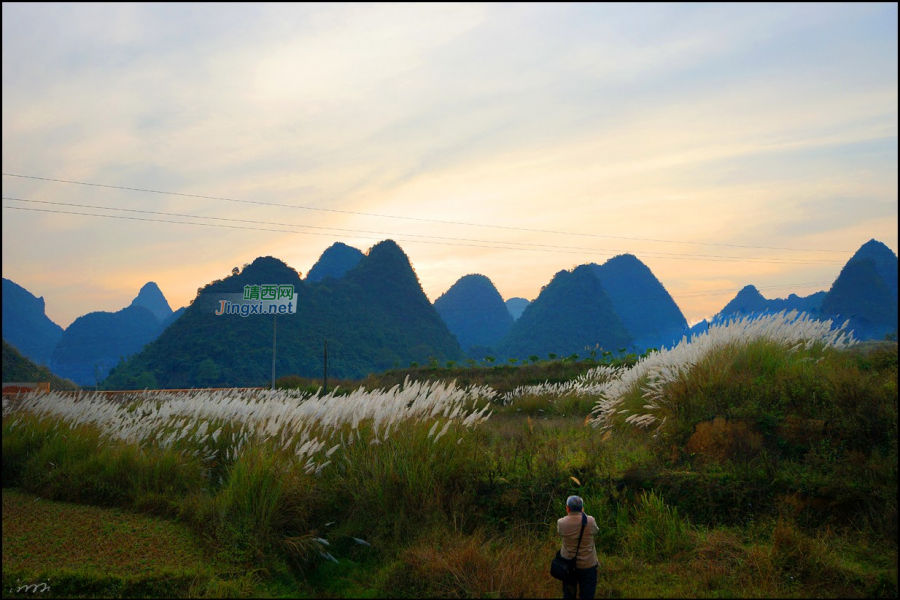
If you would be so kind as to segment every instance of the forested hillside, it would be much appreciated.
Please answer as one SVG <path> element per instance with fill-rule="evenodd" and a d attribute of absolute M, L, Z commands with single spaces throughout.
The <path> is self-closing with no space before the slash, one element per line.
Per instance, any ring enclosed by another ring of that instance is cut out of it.
<path fill-rule="evenodd" d="M 560 271 L 516 321 L 508 334 L 496 347 L 500 357 L 511 357 L 521 359 L 534 355 L 545 357 L 551 352 L 562 357 L 576 353 L 583 357 L 591 350 L 613 350 L 630 347 L 634 340 L 615 313 L 612 303 L 590 265 L 582 265 L 571 271 Z"/>
<path fill-rule="evenodd" d="M 404 252 L 390 239 L 374 246 L 359 264 L 339 279 L 327 278 L 317 283 L 308 283 L 293 269 L 274 257 L 258 258 L 240 273 L 206 285 L 183 314 L 160 337 L 126 363 L 114 369 L 104 384 L 105 388 L 221 386 L 264 386 L 271 383 L 273 330 L 276 338 L 276 375 L 322 376 L 324 345 L 328 342 L 329 374 L 337 378 L 355 378 L 412 362 L 459 360 L 463 355 L 459 346 L 426 297 Z M 265 284 L 293 285 L 296 314 L 273 315 L 215 315 L 222 293 L 242 293 L 244 286 Z"/>

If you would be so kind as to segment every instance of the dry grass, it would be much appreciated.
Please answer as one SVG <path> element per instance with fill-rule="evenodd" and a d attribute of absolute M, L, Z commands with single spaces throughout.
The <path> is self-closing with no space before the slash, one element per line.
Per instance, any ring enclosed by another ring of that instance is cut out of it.
<path fill-rule="evenodd" d="M 456 532 L 448 532 L 436 540 L 426 537 L 402 553 L 399 563 L 387 581 L 387 589 L 401 589 L 418 592 L 422 597 L 467 598 L 501 597 L 506 598 L 547 598 L 560 596 L 561 591 L 557 581 L 549 577 L 549 559 L 557 548 L 548 542 L 523 544 L 521 539 L 515 542 L 497 538 L 487 540 L 483 534 L 462 535 Z"/>

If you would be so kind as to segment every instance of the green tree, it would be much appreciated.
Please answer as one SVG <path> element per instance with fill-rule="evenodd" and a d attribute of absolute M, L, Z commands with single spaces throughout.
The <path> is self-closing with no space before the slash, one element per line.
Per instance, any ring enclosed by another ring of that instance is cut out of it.
<path fill-rule="evenodd" d="M 158 383 L 156 378 L 152 373 L 145 371 L 135 379 L 135 388 L 140 390 L 149 389 L 151 390 L 158 389 Z"/>
<path fill-rule="evenodd" d="M 220 374 L 220 370 L 217 364 L 212 359 L 208 358 L 199 363 L 197 375 L 197 379 L 200 384 L 206 386 L 211 386 L 219 380 Z"/>

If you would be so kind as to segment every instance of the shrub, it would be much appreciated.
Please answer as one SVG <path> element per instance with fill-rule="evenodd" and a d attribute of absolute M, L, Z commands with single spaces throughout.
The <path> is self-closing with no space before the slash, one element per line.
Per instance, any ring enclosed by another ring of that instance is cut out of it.
<path fill-rule="evenodd" d="M 643 494 L 633 512 L 632 521 L 625 532 L 623 543 L 627 552 L 651 562 L 661 561 L 687 549 L 691 546 L 692 536 L 688 525 L 679 518 L 677 509 L 667 506 L 659 495 L 652 491 Z"/>

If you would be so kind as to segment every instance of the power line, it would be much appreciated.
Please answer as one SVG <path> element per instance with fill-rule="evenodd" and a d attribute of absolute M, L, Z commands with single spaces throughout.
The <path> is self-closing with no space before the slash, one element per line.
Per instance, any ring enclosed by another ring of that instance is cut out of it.
<path fill-rule="evenodd" d="M 19 210 L 50 213 L 109 218 L 149 222 L 180 224 L 213 227 L 277 232 L 282 233 L 291 233 L 337 237 L 341 237 L 342 234 L 333 234 L 325 233 L 255 227 L 236 226 L 213 223 L 202 223 L 186 221 L 178 221 L 162 219 L 151 219 L 139 217 L 131 217 L 120 215 L 111 215 L 84 213 L 77 212 L 24 207 L 2 206 L 3 209 Z M 425 240 L 406 240 L 398 238 L 400 242 L 425 243 L 466 247 L 478 247 L 492 249 L 515 249 L 506 247 L 494 246 L 483 246 L 471 244 L 454 244 L 447 242 L 441 242 Z M 365 239 L 381 239 L 362 236 L 356 236 Z M 561 252 L 563 251 L 545 250 L 551 252 Z M 519 248 L 525 250 L 530 248 Z"/>
<path fill-rule="evenodd" d="M 3 206 L 10 209 L 43 212 L 112 218 L 131 220 L 197 225 L 241 229 L 247 229 L 293 233 L 312 233 L 318 235 L 338 235 L 336 234 L 321 234 L 314 232 L 292 232 L 279 230 L 205 223 L 199 223 L 150 219 L 117 215 L 100 215 L 43 209 Z M 715 290 L 697 291 L 684 294 L 678 294 L 678 298 L 686 298 L 728 294 L 741 291 L 733 288 Z M 823 282 L 809 282 L 756 287 L 757 290 L 790 289 L 809 286 L 830 285 L 829 281 Z M 644 294 L 630 298 L 629 301 L 638 303 L 646 301 L 653 297 L 667 298 L 674 303 L 675 301 L 671 293 L 663 287 L 663 291 L 655 294 Z M 423 242 L 427 243 L 442 243 L 440 242 Z M 420 240 L 407 240 L 411 241 L 422 241 Z"/>
<path fill-rule="evenodd" d="M 284 227 L 297 227 L 357 234 L 364 233 L 397 237 L 395 233 L 366 230 L 313 226 L 297 224 L 206 216 L 91 205 L 3 197 L 3 200 L 93 209 L 106 210 L 175 217 L 212 220 Z M 424 240 L 402 240 L 406 241 L 447 240 L 454 242 L 474 242 L 478 244 L 507 244 L 507 246 L 489 246 L 466 244 L 457 244 L 461 246 L 519 250 L 537 250 L 553 252 L 563 252 L 616 253 L 612 250 L 581 247 L 552 245 L 520 242 L 511 242 L 425 235 L 421 234 L 399 234 L 426 239 Z M 641 255 L 657 258 L 666 258 L 677 257 L 681 259 L 749 262 L 758 263 L 785 264 L 838 265 L 840 262 L 809 259 L 791 259 L 723 256 L 715 255 L 689 255 L 674 253 L 646 252 Z M 42 211 L 89 216 L 111 216 L 63 211 Z M 200 224 L 181 221 L 172 221 L 153 219 L 133 219 L 138 220 L 192 224 Z M 281 231 L 287 233 L 317 233 L 306 231 L 261 229 L 267 231 Z M 251 227 L 240 227 L 244 229 L 258 229 Z M 23 207 L 8 207 L 23 209 Z"/>
<path fill-rule="evenodd" d="M 381 235 L 394 236 L 398 234 L 389 232 L 328 227 L 324 227 L 286 223 L 227 218 L 143 210 L 91 205 L 35 200 L 7 197 L 3 197 L 4 200 L 96 209 L 188 218 L 193 218 L 268 225 L 274 225 L 284 227 L 300 227 L 306 229 L 315 229 L 355 233 L 369 233 Z M 519 242 L 511 242 L 448 237 L 417 234 L 399 234 L 408 236 L 442 240 L 475 242 L 485 244 L 506 244 L 520 246 L 530 246 L 592 252 L 620 252 L 616 250 Z M 695 256 L 703 258 L 730 259 L 753 262 L 816 264 L 841 264 L 833 261 L 824 261 L 809 259 L 784 259 L 774 258 L 764 259 L 753 257 L 737 257 L 710 255 L 689 255 L 674 253 L 648 252 L 644 255 L 678 256 L 677 257 Z M 488 246 L 492 248 L 505 248 L 501 246 Z M 75 214 L 88 214 L 86 213 L 71 213 Z"/>
<path fill-rule="evenodd" d="M 143 221 L 195 225 L 280 232 L 285 233 L 310 233 L 318 235 L 338 235 L 336 234 L 319 234 L 315 232 L 296 232 L 281 230 L 203 223 L 149 219 L 137 217 L 131 217 L 116 215 L 103 215 L 43 209 L 3 206 L 10 209 L 87 216 L 92 216 Z M 809 286 L 830 285 L 828 281 L 818 282 L 790 283 L 771 286 L 755 286 L 757 290 L 790 289 Z M 726 294 L 740 291 L 739 289 L 729 288 L 716 290 L 697 291 L 678 295 L 679 298 Z M 654 294 L 654 296 L 672 298 L 671 292 L 665 289 L 665 293 Z M 640 296 L 635 296 L 632 300 L 647 300 L 651 294 L 644 294 Z M 442 243 L 440 242 L 423 242 L 427 243 Z M 419 240 L 404 240 L 414 242 Z"/>
<path fill-rule="evenodd" d="M 640 241 L 740 248 L 813 252 L 846 253 L 852 250 L 833 250 L 745 245 L 658 239 L 597 234 L 526 228 L 492 224 L 472 223 L 396 215 L 389 215 L 356 211 L 267 202 L 185 193 L 76 181 L 8 173 L 2 173 L 3 176 L 79 185 L 167 195 L 224 201 L 303 210 L 318 211 L 381 218 L 410 220 L 414 221 L 499 229 L 572 236 L 594 237 L 635 241 Z"/>
<path fill-rule="evenodd" d="M 301 233 L 281 230 L 250 227 L 231 226 L 227 225 L 206 223 L 200 223 L 154 219 L 149 219 L 137 217 L 131 217 L 119 215 L 106 215 L 54 210 L 23 207 L 2 206 L 3 209 L 8 209 L 52 213 L 77 215 L 141 221 L 195 225 L 239 229 L 246 229 L 287 233 Z"/>
<path fill-rule="evenodd" d="M 7 209 L 109 218 L 153 222 L 194 225 L 238 229 L 268 231 L 282 233 L 295 233 L 334 236 L 342 235 L 325 233 L 218 224 L 143 218 L 118 215 L 107 215 L 22 207 L 2 206 Z M 20 199 L 3 197 L 4 200 L 8 200 L 110 210 L 114 210 L 159 215 L 241 222 L 257 224 L 267 224 L 290 227 L 297 225 L 215 217 L 206 217 L 200 216 L 116 208 Z M 831 282 L 822 281 L 816 282 L 790 283 L 756 287 L 757 290 L 794 289 L 799 287 L 828 286 Z M 678 298 L 686 298 L 735 293 L 741 290 L 732 288 L 713 290 L 704 290 L 678 294 Z M 402 241 L 473 247 L 482 247 L 494 249 L 532 249 L 530 248 L 508 248 L 493 246 L 477 246 L 470 244 L 455 244 L 423 240 L 400 240 Z M 664 292 L 656 294 L 644 294 L 633 298 L 634 301 L 648 300 L 650 296 L 667 297 L 674 301 L 670 292 L 664 288 Z M 299 226 L 320 229 L 333 229 L 310 226 Z"/>

